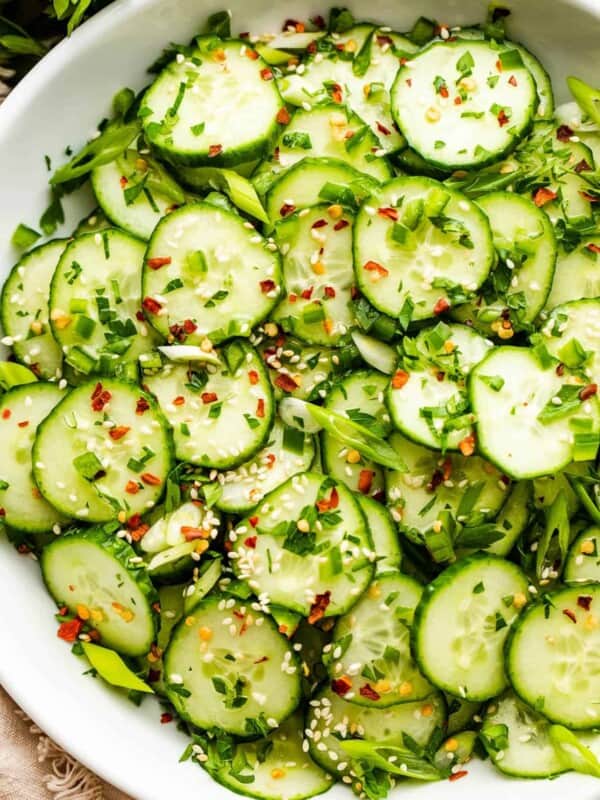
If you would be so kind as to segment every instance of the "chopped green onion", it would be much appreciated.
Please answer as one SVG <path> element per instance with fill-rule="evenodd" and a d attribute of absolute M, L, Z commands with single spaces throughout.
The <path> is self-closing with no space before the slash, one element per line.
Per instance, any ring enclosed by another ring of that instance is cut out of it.
<path fill-rule="evenodd" d="M 91 452 L 87 452 L 75 457 L 72 462 L 75 469 L 85 480 L 93 481 L 99 473 L 103 473 L 104 471 L 103 465 L 95 453 Z"/>
<path fill-rule="evenodd" d="M 32 246 L 41 236 L 41 234 L 33 229 L 23 224 L 19 224 L 12 235 L 11 242 L 17 249 L 25 250 Z"/>
<path fill-rule="evenodd" d="M 89 642 L 82 642 L 83 651 L 91 665 L 102 679 L 111 685 L 131 690 L 147 693 L 153 693 L 153 689 L 143 681 L 126 665 L 121 656 L 111 650 Z"/>

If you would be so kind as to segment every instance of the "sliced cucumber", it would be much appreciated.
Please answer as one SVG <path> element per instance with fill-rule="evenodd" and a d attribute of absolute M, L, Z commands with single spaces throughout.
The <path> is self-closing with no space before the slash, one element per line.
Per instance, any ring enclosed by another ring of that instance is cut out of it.
<path fill-rule="evenodd" d="M 565 564 L 563 575 L 565 583 L 575 586 L 590 583 L 600 583 L 600 527 L 593 526 L 585 529 L 575 538 L 571 545 Z"/>
<path fill-rule="evenodd" d="M 185 198 L 182 190 L 175 186 L 178 191 L 169 195 L 155 189 L 152 181 L 148 163 L 134 150 L 128 150 L 122 157 L 93 170 L 91 178 L 95 196 L 100 206 L 108 218 L 117 226 L 142 239 L 149 239 L 155 227 L 163 216 L 184 202 Z"/>
<path fill-rule="evenodd" d="M 495 192 L 479 198 L 477 202 L 489 219 L 498 261 L 476 299 L 457 308 L 454 313 L 457 319 L 470 322 L 485 333 L 495 333 L 502 338 L 508 338 L 513 332 L 533 323 L 546 302 L 553 280 L 557 251 L 554 229 L 547 215 L 529 199 L 513 193 Z"/>
<path fill-rule="evenodd" d="M 585 229 L 592 223 L 594 214 L 592 204 L 588 194 L 589 184 L 578 171 L 578 165 L 585 164 L 593 171 L 594 161 L 592 150 L 580 142 L 564 141 L 557 129 L 551 128 L 550 141 L 558 161 L 553 171 L 553 180 L 549 187 L 557 194 L 557 200 L 543 207 L 553 221 L 563 218 L 569 225 Z"/>
<path fill-rule="evenodd" d="M 42 575 L 50 593 L 59 605 L 63 605 L 99 632 L 103 644 L 128 656 L 141 656 L 149 651 L 155 637 L 158 618 L 152 607 L 158 597 L 133 548 L 122 539 L 98 529 L 92 529 L 59 537 L 44 548 L 41 558 Z"/>
<path fill-rule="evenodd" d="M 266 191 L 277 175 L 307 156 L 335 158 L 348 163 L 357 170 L 371 176 L 378 181 L 388 181 L 393 174 L 387 159 L 375 156 L 372 152 L 380 147 L 378 138 L 362 119 L 347 106 L 331 103 L 312 108 L 308 111 L 302 108 L 297 109 L 277 139 L 274 150 L 269 159 L 263 161 L 251 178 L 261 194 Z"/>
<path fill-rule="evenodd" d="M 326 408 L 343 415 L 367 428 L 384 439 L 390 431 L 390 419 L 383 401 L 383 395 L 387 382 L 386 377 L 378 372 L 365 370 L 353 372 L 333 388 L 326 399 Z M 384 469 L 354 449 L 350 449 L 342 442 L 330 433 L 324 432 L 322 436 L 322 450 L 323 462 L 327 473 L 335 479 L 344 483 L 351 489 L 365 495 L 381 495 L 384 487 Z"/>
<path fill-rule="evenodd" d="M 351 307 L 351 289 L 354 279 L 352 264 L 352 233 L 353 217 L 338 206 L 334 217 L 326 205 L 319 205 L 290 215 L 276 224 L 275 240 L 283 256 L 283 275 L 287 294 L 275 311 L 273 318 L 284 330 L 311 344 L 335 346 L 355 322 Z"/>
<path fill-rule="evenodd" d="M 379 502 L 370 497 L 360 494 L 358 500 L 368 524 L 374 544 L 374 550 L 377 556 L 376 567 L 376 574 L 380 575 L 392 570 L 400 569 L 402 558 L 402 553 L 398 533 L 393 519 L 388 509 Z"/>
<path fill-rule="evenodd" d="M 422 544 L 444 510 L 451 512 L 460 523 L 468 527 L 475 527 L 494 519 L 506 500 L 509 482 L 502 479 L 502 474 L 492 465 L 477 456 L 464 456 L 459 453 L 449 453 L 442 457 L 439 452 L 433 451 L 409 441 L 399 434 L 393 433 L 390 442 L 406 462 L 408 469 L 405 473 L 389 470 L 386 474 L 386 484 L 388 500 L 394 519 L 399 523 L 400 530 L 415 543 Z"/>
<path fill-rule="evenodd" d="M 184 602 L 183 607 L 186 614 L 190 613 L 195 607 L 217 584 L 221 576 L 223 567 L 222 558 L 218 557 L 204 562 L 194 572 L 192 581 L 183 591 Z"/>
<path fill-rule="evenodd" d="M 397 74 L 391 93 L 391 105 L 394 118 L 411 147 L 428 161 L 441 168 L 451 170 L 485 165 L 498 160 L 512 149 L 531 127 L 538 103 L 535 84 L 519 53 L 507 43 L 501 50 L 492 42 L 459 40 L 434 42 L 412 58 Z"/>
<path fill-rule="evenodd" d="M 564 493 L 567 503 L 567 510 L 569 518 L 573 517 L 579 508 L 580 502 L 565 473 L 580 475 L 587 475 L 589 464 L 585 462 L 578 463 L 572 462 L 565 471 L 535 479 L 533 482 L 534 492 L 533 498 L 535 507 L 547 511 L 552 505 L 560 492 Z"/>
<path fill-rule="evenodd" d="M 374 179 L 355 169 L 346 162 L 331 158 L 304 158 L 286 171 L 269 188 L 266 198 L 266 210 L 270 219 L 276 221 L 298 210 L 325 202 L 335 206 L 343 206 L 354 210 L 357 204 L 375 190 L 378 184 Z"/>
<path fill-rule="evenodd" d="M 503 648 L 509 629 L 518 615 L 522 596 L 526 596 L 529 581 L 517 566 L 498 557 L 486 554 L 475 554 L 460 560 L 448 568 L 425 588 L 422 600 L 416 610 L 412 633 L 415 658 L 425 676 L 435 685 L 454 695 L 473 701 L 481 701 L 496 696 L 507 686 L 503 660 Z"/>
<path fill-rule="evenodd" d="M 598 688 L 600 677 L 600 626 L 597 615 L 600 604 L 600 587 L 588 584 L 584 589 L 569 588 L 547 594 L 541 602 L 528 608 L 515 625 L 507 643 L 506 666 L 508 677 L 516 693 L 524 702 L 537 709 L 553 722 L 577 729 L 597 728 L 600 721 L 600 706 L 598 702 Z"/>
<path fill-rule="evenodd" d="M 361 291 L 373 306 L 389 316 L 415 321 L 435 317 L 458 302 L 465 302 L 481 285 L 487 277 L 495 258 L 491 233 L 487 219 L 477 206 L 460 193 L 449 190 L 433 179 L 418 177 L 400 177 L 389 182 L 363 204 L 357 216 L 354 228 L 354 260 L 357 282 Z"/>
<path fill-rule="evenodd" d="M 569 421 L 575 416 L 583 415 L 594 428 L 599 425 L 599 413 L 596 396 L 581 402 L 576 387 L 569 384 L 570 376 L 557 374 L 553 364 L 544 369 L 532 349 L 512 347 L 500 347 L 493 350 L 472 372 L 470 378 L 470 393 L 472 408 L 477 417 L 477 436 L 480 452 L 512 478 L 523 479 L 546 475 L 564 468 L 573 459 L 574 437 Z M 559 410 L 564 403 L 561 397 L 574 396 L 564 411 Z"/>
<path fill-rule="evenodd" d="M 346 701 L 329 689 L 324 689 L 310 702 L 306 722 L 305 735 L 309 742 L 311 757 L 322 767 L 348 784 L 357 782 L 352 762 L 342 745 L 343 740 L 360 738 L 380 744 L 404 747 L 407 737 L 419 747 L 425 747 L 437 729 L 443 726 L 446 718 L 446 706 L 442 695 L 436 692 L 425 700 L 397 705 L 386 709 L 362 707 Z"/>
<path fill-rule="evenodd" d="M 388 573 L 376 579 L 349 613 L 339 618 L 334 629 L 331 650 L 326 654 L 325 662 L 332 680 L 341 682 L 332 685 L 344 686 L 344 699 L 359 705 L 381 708 L 423 699 L 432 694 L 433 688 L 420 672 L 411 655 L 409 626 L 424 588 L 414 579 L 399 573 Z"/>
<path fill-rule="evenodd" d="M 48 287 L 57 264 L 67 244 L 66 240 L 55 240 L 32 250 L 25 255 L 12 270 L 3 286 L 0 302 L 0 318 L 4 332 L 12 341 L 12 349 L 17 359 L 35 370 L 40 377 L 47 379 L 59 379 L 62 375 L 62 351 L 54 338 L 49 324 Z"/>
<path fill-rule="evenodd" d="M 266 317 L 277 302 L 281 289 L 280 259 L 275 247 L 263 239 L 253 226 L 235 213 L 203 203 L 194 203 L 174 211 L 161 221 L 153 233 L 147 249 L 142 282 L 143 306 L 153 327 L 170 341 L 200 344 L 208 336 L 215 344 L 237 335 L 249 336 L 252 327 Z"/>
<path fill-rule="evenodd" d="M 62 348 L 66 362 L 76 370 L 85 374 L 95 373 L 125 375 L 124 367 L 155 346 L 158 337 L 139 317 L 141 300 L 140 282 L 145 245 L 141 241 L 117 229 L 108 229 L 98 233 L 84 235 L 71 242 L 64 251 L 54 273 L 50 289 L 50 318 L 53 335 Z"/>
<path fill-rule="evenodd" d="M 77 237 L 89 233 L 101 232 L 113 226 L 102 210 L 98 207 L 81 220 L 73 232 L 73 236 Z"/>
<path fill-rule="evenodd" d="M 282 104 L 273 72 L 248 43 L 237 40 L 222 40 L 213 35 L 196 37 L 194 50 L 186 57 L 172 61 L 158 77 L 146 93 L 142 102 L 144 132 L 151 144 L 167 161 L 188 166 L 232 166 L 262 156 L 277 127 L 276 116 Z"/>
<path fill-rule="evenodd" d="M 256 737 L 257 723 L 269 730 L 274 729 L 295 710 L 300 699 L 300 681 L 296 657 L 286 639 L 279 634 L 272 619 L 248 605 L 216 595 L 205 598 L 195 608 L 191 624 L 181 623 L 174 632 L 164 657 L 167 695 L 182 718 L 201 728 L 210 729 L 217 726 L 227 732 L 244 737 Z"/>
<path fill-rule="evenodd" d="M 82 521 L 99 522 L 113 520 L 121 510 L 129 517 L 151 509 L 161 496 L 172 464 L 173 446 L 167 422 L 153 400 L 134 385 L 107 378 L 101 383 L 92 381 L 79 386 L 66 395 L 39 426 L 33 449 L 33 477 L 42 495 L 60 512 Z"/>
<path fill-rule="evenodd" d="M 230 557 L 237 575 L 248 583 L 249 587 L 270 602 L 295 611 L 315 622 L 324 617 L 337 616 L 355 604 L 371 580 L 376 556 L 369 531 L 358 503 L 346 487 L 325 476 L 314 473 L 305 473 L 294 477 L 266 497 L 253 515 L 239 523 L 231 536 L 233 547 Z"/>
<path fill-rule="evenodd" d="M 281 83 L 281 91 L 286 102 L 307 107 L 317 106 L 324 101 L 332 98 L 339 103 L 345 103 L 367 123 L 378 138 L 383 153 L 403 148 L 405 141 L 395 126 L 390 109 L 390 90 L 401 59 L 405 59 L 418 48 L 406 38 L 393 32 L 378 30 L 371 25 L 361 24 L 319 42 L 318 52 L 308 60 L 302 73 L 286 77 Z"/>
<path fill-rule="evenodd" d="M 357 329 L 352 332 L 352 339 L 361 356 L 367 365 L 376 369 L 384 374 L 391 375 L 395 370 L 398 359 L 398 353 L 394 348 L 375 338 L 366 335 Z"/>
<path fill-rule="evenodd" d="M 176 364 L 172 362 L 166 363 L 160 373 L 146 378 L 146 383 L 150 391 L 154 393 L 173 430 L 177 458 L 198 465 L 220 469 L 233 468 L 245 462 L 265 445 L 273 423 L 274 404 L 270 385 L 262 361 L 252 346 L 243 339 L 230 341 L 220 352 L 225 362 L 222 367 Z"/>
<path fill-rule="evenodd" d="M 579 300 L 583 298 L 594 298 L 600 296 L 600 272 L 597 261 L 598 254 L 595 248 L 600 248 L 600 237 L 584 238 L 581 243 L 569 253 L 559 251 L 554 278 L 550 292 L 546 302 L 546 308 L 550 309 L 570 301 Z"/>
<path fill-rule="evenodd" d="M 329 789 L 333 782 L 332 776 L 316 765 L 302 749 L 302 729 L 303 721 L 301 713 L 297 712 L 284 722 L 276 731 L 255 742 L 238 743 L 235 747 L 232 763 L 217 770 L 211 770 L 211 775 L 220 783 L 238 794 L 265 800 L 302 800 L 321 794 Z M 243 764 L 243 769 L 237 770 L 238 764 Z"/>
<path fill-rule="evenodd" d="M 590 382 L 600 383 L 600 359 L 598 355 L 600 348 L 600 298 L 576 300 L 555 307 L 544 324 L 541 330 L 545 337 L 544 342 L 550 354 L 569 367 L 583 369 Z"/>
<path fill-rule="evenodd" d="M 0 504 L 3 521 L 10 527 L 34 533 L 45 532 L 55 528 L 60 532 L 60 525 L 67 520 L 42 497 L 32 476 L 32 447 L 38 426 L 61 400 L 65 393 L 54 384 L 38 382 L 15 387 L 0 396 L 0 429 L 4 452 L 0 469 Z"/>
<path fill-rule="evenodd" d="M 215 504 L 219 509 L 228 513 L 244 513 L 262 501 L 265 495 L 278 487 L 294 475 L 309 470 L 315 456 L 315 441 L 313 436 L 289 428 L 276 419 L 265 447 L 249 462 L 243 464 L 235 470 L 229 470 L 223 474 L 221 493 Z"/>
<path fill-rule="evenodd" d="M 492 347 L 492 343 L 465 325 L 446 325 L 442 323 L 433 329 L 423 329 L 413 341 L 404 338 L 403 380 L 401 388 L 395 388 L 396 382 L 393 377 L 387 388 L 386 400 L 394 426 L 406 436 L 423 445 L 439 449 L 457 449 L 465 439 L 472 436 L 472 421 L 466 389 L 466 379 L 472 368 L 482 360 Z"/>
<path fill-rule="evenodd" d="M 488 706 L 481 730 L 480 737 L 488 754 L 497 768 L 503 773 L 517 777 L 534 778 L 551 777 L 566 771 L 559 756 L 549 736 L 550 723 L 541 715 L 521 702 L 512 692 L 508 691 Z"/>

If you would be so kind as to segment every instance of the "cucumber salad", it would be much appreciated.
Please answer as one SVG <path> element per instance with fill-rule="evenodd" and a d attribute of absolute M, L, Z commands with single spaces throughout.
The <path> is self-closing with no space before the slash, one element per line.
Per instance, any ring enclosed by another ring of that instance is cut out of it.
<path fill-rule="evenodd" d="M 22 255 L 3 284 L 0 307 L 6 358 L 0 365 L 0 513 L 4 530 L 19 551 L 39 560 L 43 580 L 57 605 L 58 637 L 71 645 L 87 674 L 120 688 L 135 703 L 154 693 L 162 705 L 161 722 L 177 724 L 190 738 L 184 755 L 233 792 L 267 800 L 302 800 L 342 782 L 361 799 L 380 800 L 409 781 L 466 779 L 474 756 L 509 776 L 550 779 L 570 770 L 600 778 L 600 355 L 600 93 L 576 77 L 566 79 L 574 100 L 555 108 L 551 81 L 538 57 L 510 37 L 510 11 L 494 6 L 483 23 L 460 29 L 420 17 L 408 33 L 356 19 L 344 8 L 304 21 L 290 19 L 273 35 L 232 34 L 229 13 L 216 13 L 189 44 L 173 44 L 156 60 L 144 91 L 121 90 L 92 140 L 56 169 L 46 157 L 52 201 L 36 228 L 21 223 L 12 238 Z M 89 184 L 97 206 L 72 232 L 61 232 L 63 197 Z"/>

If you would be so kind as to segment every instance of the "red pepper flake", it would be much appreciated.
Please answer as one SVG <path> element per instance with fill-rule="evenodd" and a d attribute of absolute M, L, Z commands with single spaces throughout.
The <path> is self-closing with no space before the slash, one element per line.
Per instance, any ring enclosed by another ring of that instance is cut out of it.
<path fill-rule="evenodd" d="M 373 261 L 368 261 L 364 266 L 365 271 L 373 272 L 377 276 L 377 279 L 389 276 L 389 271 L 384 267 L 378 263 Z"/>
<path fill-rule="evenodd" d="M 393 221 L 398 221 L 398 212 L 396 208 L 390 207 L 382 207 L 378 208 L 377 212 L 381 217 L 386 218 Z"/>
<path fill-rule="evenodd" d="M 244 544 L 247 548 L 252 549 L 256 549 L 257 537 L 255 534 L 254 536 L 250 536 L 248 537 L 244 540 Z"/>
<path fill-rule="evenodd" d="M 259 375 L 257 371 L 253 370 L 252 370 L 248 372 L 248 376 L 250 384 L 254 385 L 258 384 L 259 380 Z"/>
<path fill-rule="evenodd" d="M 272 81 L 274 76 L 272 70 L 268 67 L 264 67 L 266 68 L 261 69 L 260 73 L 261 77 L 264 81 Z"/>
<path fill-rule="evenodd" d="M 329 299 L 332 299 L 336 297 L 336 293 L 334 287 L 330 286 L 325 286 L 324 289 L 324 296 Z"/>
<path fill-rule="evenodd" d="M 448 779 L 450 782 L 454 782 L 461 779 L 465 777 L 469 774 L 467 770 L 460 770 L 456 772 L 451 774 Z"/>
<path fill-rule="evenodd" d="M 0 517 L 5 517 L 6 515 L 6 510 L 4 508 L 0 507 Z"/>
<path fill-rule="evenodd" d="M 503 70 L 502 63 L 500 59 L 499 58 L 496 62 L 496 65 L 495 65 L 498 72 L 502 72 Z"/>
<path fill-rule="evenodd" d="M 18 422 L 18 427 L 20 428 L 24 428 L 29 426 L 29 420 L 23 420 L 25 421 Z"/>
<path fill-rule="evenodd" d="M 338 231 L 343 229 L 349 226 L 349 222 L 347 220 L 341 219 L 334 225 L 334 231 Z"/>
<path fill-rule="evenodd" d="M 145 297 L 142 303 L 143 308 L 150 313 L 154 314 L 158 314 L 162 308 L 162 304 L 150 297 Z"/>
<path fill-rule="evenodd" d="M 314 603 L 311 605 L 310 612 L 308 619 L 309 624 L 313 625 L 324 617 L 326 611 L 331 601 L 331 591 L 327 590 L 322 594 L 317 594 Z"/>
<path fill-rule="evenodd" d="M 590 250 L 589 251 L 597 254 L 600 253 L 600 246 L 593 243 L 590 243 L 586 245 L 586 249 Z"/>
<path fill-rule="evenodd" d="M 175 406 L 181 406 L 185 404 L 185 397 L 180 395 L 180 396 L 175 397 L 171 403 Z"/>
<path fill-rule="evenodd" d="M 368 699 L 373 701 L 377 701 L 381 698 L 380 694 L 371 687 L 369 683 L 368 683 L 360 687 L 359 691 L 360 695 Z"/>
<path fill-rule="evenodd" d="M 309 300 L 311 299 L 314 287 L 310 287 L 302 291 L 301 294 L 302 299 Z"/>
<path fill-rule="evenodd" d="M 359 474 L 358 485 L 358 490 L 363 494 L 368 494 L 371 489 L 373 480 L 375 473 L 371 470 L 361 470 Z"/>
<path fill-rule="evenodd" d="M 288 298 L 289 302 L 294 303 L 297 301 L 297 295 L 293 293 L 289 293 Z"/>
<path fill-rule="evenodd" d="M 210 158 L 214 158 L 220 155 L 223 150 L 223 146 L 220 144 L 209 145 L 208 156 Z"/>
<path fill-rule="evenodd" d="M 501 109 L 497 116 L 497 119 L 500 127 L 504 126 L 510 122 L 510 118 L 505 113 L 504 109 Z"/>
<path fill-rule="evenodd" d="M 284 203 L 280 209 L 280 216 L 285 217 L 291 214 L 296 210 L 296 206 L 292 204 Z"/>
<path fill-rule="evenodd" d="M 142 522 L 141 517 L 142 516 L 138 513 L 131 516 L 127 522 L 127 525 L 130 530 L 137 528 Z"/>
<path fill-rule="evenodd" d="M 276 116 L 276 122 L 282 125 L 288 125 L 292 117 L 285 106 L 280 108 Z"/>
<path fill-rule="evenodd" d="M 156 271 L 157 270 L 172 263 L 172 257 L 154 257 L 156 258 L 149 258 L 146 262 L 149 268 Z"/>
<path fill-rule="evenodd" d="M 391 381 L 391 385 L 393 389 L 401 389 L 405 386 L 409 379 L 410 375 L 406 371 L 402 370 L 397 370 L 393 376 Z"/>
<path fill-rule="evenodd" d="M 518 86 L 518 83 L 516 77 L 513 75 L 509 78 L 508 83 L 514 87 Z"/>
<path fill-rule="evenodd" d="M 145 321 L 145 317 L 142 311 L 141 310 L 137 310 L 135 315 L 137 320 L 141 322 L 143 322 Z"/>
<path fill-rule="evenodd" d="M 339 494 L 336 487 L 333 487 L 331 491 L 329 499 L 323 498 L 316 502 L 316 506 L 320 514 L 336 509 L 339 505 Z"/>
<path fill-rule="evenodd" d="M 597 203 L 600 198 L 597 196 L 584 191 L 580 191 L 579 194 L 586 200 L 591 203 Z"/>
<path fill-rule="evenodd" d="M 575 624 L 577 623 L 577 619 L 575 613 L 569 609 L 563 609 L 562 613 L 568 618 Z"/>
<path fill-rule="evenodd" d="M 428 483 L 426 487 L 429 492 L 433 492 L 443 483 L 444 479 L 444 474 L 440 469 L 436 469 L 433 474 L 431 479 Z"/>
<path fill-rule="evenodd" d="M 435 374 L 435 376 L 438 381 L 439 382 L 443 382 L 445 378 L 445 372 L 441 371 L 437 371 Z"/>
<path fill-rule="evenodd" d="M 102 384 L 98 381 L 91 396 L 91 404 L 92 410 L 98 412 L 102 411 L 111 399 L 112 395 L 108 390 L 104 390 Z"/>
<path fill-rule="evenodd" d="M 457 105 L 457 106 L 462 104 L 462 98 L 459 96 L 458 96 L 454 98 L 454 104 Z"/>
<path fill-rule="evenodd" d="M 376 41 L 379 46 L 382 47 L 386 45 L 389 47 L 393 45 L 393 41 L 390 36 L 384 35 L 379 33 L 376 37 Z"/>
<path fill-rule="evenodd" d="M 585 171 L 590 171 L 593 169 L 588 162 L 584 158 L 575 165 L 574 170 L 575 173 L 578 174 Z"/>
<path fill-rule="evenodd" d="M 341 678 L 332 680 L 331 683 L 331 690 L 339 696 L 343 697 L 350 691 L 352 687 L 352 683 L 351 679 L 347 676 L 342 676 Z"/>
<path fill-rule="evenodd" d="M 577 598 L 577 605 L 586 611 L 589 611 L 592 603 L 592 596 L 582 595 Z"/>
<path fill-rule="evenodd" d="M 195 540 L 208 538 L 209 534 L 207 530 L 200 528 L 192 526 L 181 526 L 180 531 L 187 543 Z"/>
<path fill-rule="evenodd" d="M 201 394 L 201 399 L 204 405 L 210 404 L 217 401 L 219 396 L 214 392 L 205 392 Z"/>
<path fill-rule="evenodd" d="M 334 83 L 331 87 L 331 96 L 334 103 L 341 104 L 343 100 L 342 87 L 338 83 Z M 344 50 L 344 45 L 342 45 L 341 49 Z"/>
<path fill-rule="evenodd" d="M 257 516 L 253 516 L 248 519 L 250 525 L 254 528 L 256 528 L 259 522 L 259 517 Z"/>
<path fill-rule="evenodd" d="M 57 633 L 57 636 L 67 642 L 71 643 L 76 641 L 83 627 L 83 621 L 77 618 L 62 622 L 59 626 Z"/>
<path fill-rule="evenodd" d="M 323 220 L 322 218 L 317 220 L 312 224 L 311 228 L 314 229 L 318 229 L 324 227 L 328 225 L 328 223 L 324 218 Z"/>
<path fill-rule="evenodd" d="M 591 397 L 597 394 L 598 390 L 598 385 L 595 383 L 591 383 L 584 387 L 579 393 L 579 397 L 581 401 L 585 401 Z"/>
<path fill-rule="evenodd" d="M 564 374 L 565 369 L 565 365 L 561 363 L 559 363 L 556 368 L 555 372 L 557 376 L 562 377 Z"/>
<path fill-rule="evenodd" d="M 142 482 L 148 485 L 155 486 L 159 486 L 161 483 L 161 479 L 157 476 L 151 473 L 141 473 L 141 478 Z"/>
<path fill-rule="evenodd" d="M 313 25 L 320 30 L 325 30 L 326 24 L 324 17 L 320 15 L 317 15 L 309 19 Z"/>
<path fill-rule="evenodd" d="M 173 716 L 171 713 L 167 712 L 163 712 L 161 715 L 160 720 L 161 724 L 167 724 L 173 721 Z"/>
<path fill-rule="evenodd" d="M 145 398 L 141 397 L 136 401 L 136 415 L 143 415 L 150 407 L 148 402 Z"/>
<path fill-rule="evenodd" d="M 197 330 L 197 326 L 192 320 L 188 319 L 186 319 L 183 323 L 183 328 L 186 334 L 190 334 L 195 332 Z"/>
<path fill-rule="evenodd" d="M 459 443 L 459 449 L 463 456 L 468 457 L 474 454 L 476 441 L 474 435 L 470 435 L 462 439 Z"/>
<path fill-rule="evenodd" d="M 257 402 L 256 415 L 257 418 L 264 418 L 265 414 L 265 402 L 263 398 L 259 398 Z"/>
<path fill-rule="evenodd" d="M 275 386 L 281 389 L 285 392 L 291 392 L 295 391 L 298 387 L 298 385 L 294 379 L 290 375 L 283 373 L 279 373 L 277 377 L 274 382 Z"/>
<path fill-rule="evenodd" d="M 434 315 L 440 315 L 449 309 L 450 305 L 449 301 L 445 298 L 440 298 L 434 306 L 433 311 Z"/>
<path fill-rule="evenodd" d="M 537 207 L 542 207 L 549 203 L 557 198 L 557 193 L 554 191 L 546 187 L 540 187 L 534 194 L 533 198 L 534 202 Z"/>
<path fill-rule="evenodd" d="M 376 127 L 378 131 L 379 132 L 383 135 L 387 136 L 391 135 L 391 130 L 382 124 L 381 122 L 377 121 L 376 123 Z"/>
<path fill-rule="evenodd" d="M 266 455 L 266 465 L 268 469 L 272 469 L 276 461 L 276 457 L 274 453 L 270 453 Z"/>
<path fill-rule="evenodd" d="M 270 279 L 260 281 L 260 286 L 262 294 L 267 294 L 275 289 L 276 285 L 274 281 Z"/>
<path fill-rule="evenodd" d="M 10 409 L 4 409 L 2 412 L 2 419 L 7 420 L 11 417 L 11 413 L 12 413 Z"/>
<path fill-rule="evenodd" d="M 574 131 L 568 126 L 563 124 L 558 127 L 556 133 L 556 138 L 560 141 L 564 143 L 570 142 L 571 138 L 574 134 Z"/>
<path fill-rule="evenodd" d="M 117 441 L 123 438 L 129 432 L 131 428 L 127 426 L 117 426 L 109 429 L 109 435 L 112 440 Z"/>
<path fill-rule="evenodd" d="M 129 494 L 134 495 L 138 493 L 140 489 L 139 484 L 133 480 L 129 480 L 125 487 L 125 492 Z"/>

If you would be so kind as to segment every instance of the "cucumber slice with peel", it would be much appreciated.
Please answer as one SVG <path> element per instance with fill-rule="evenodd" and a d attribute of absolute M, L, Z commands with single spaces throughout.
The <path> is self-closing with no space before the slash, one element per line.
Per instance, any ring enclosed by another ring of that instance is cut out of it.
<path fill-rule="evenodd" d="M 600 299 L 582 299 L 573 301 L 554 307 L 541 329 L 546 347 L 550 354 L 569 367 L 583 369 L 591 384 L 600 382 L 600 359 L 598 355 L 600 348 Z"/>
<path fill-rule="evenodd" d="M 155 637 L 158 619 L 153 607 L 158 598 L 144 567 L 140 565 L 133 548 L 125 541 L 99 529 L 92 528 L 85 531 L 63 535 L 45 547 L 40 560 L 43 578 L 50 593 L 60 606 L 64 605 L 99 632 L 102 644 L 128 656 L 141 656 L 149 651 Z"/>
<path fill-rule="evenodd" d="M 208 729 L 217 726 L 228 733 L 247 738 L 255 737 L 258 718 L 268 731 L 274 729 L 295 710 L 300 699 L 300 681 L 297 662 L 293 651 L 284 637 L 279 634 L 271 618 L 240 602 L 216 594 L 202 600 L 194 609 L 191 624 L 181 623 L 174 632 L 164 658 L 167 695 L 182 718 L 201 728 Z"/>
<path fill-rule="evenodd" d="M 417 608 L 412 630 L 412 644 L 416 660 L 424 675 L 435 685 L 454 695 L 473 701 L 486 700 L 499 694 L 507 685 L 503 659 L 503 648 L 508 633 L 527 597 L 528 583 L 526 576 L 517 566 L 498 557 L 486 554 L 477 554 L 461 559 L 448 568 L 425 588 L 422 599 Z M 439 658 L 440 651 L 446 654 L 444 659 Z"/>
<path fill-rule="evenodd" d="M 323 659 L 333 680 L 346 701 L 363 706 L 381 708 L 424 699 L 432 693 L 433 688 L 420 672 L 411 655 L 409 629 L 415 609 L 422 595 L 423 587 L 412 578 L 398 573 L 388 573 L 377 578 L 352 610 L 337 621 L 333 634 L 330 650 Z"/>
<path fill-rule="evenodd" d="M 317 473 L 305 473 L 291 479 L 266 497 L 251 516 L 241 521 L 230 535 L 233 547 L 229 555 L 235 572 L 249 587 L 272 603 L 299 613 L 313 621 L 343 613 L 355 604 L 373 576 L 376 555 L 368 528 L 357 501 L 345 486 Z"/>
<path fill-rule="evenodd" d="M 376 565 L 376 575 L 383 574 L 389 571 L 399 570 L 402 559 L 402 551 L 396 526 L 390 513 L 386 507 L 371 497 L 360 494 L 358 500 L 367 521 L 372 537 L 377 558 Z"/>
<path fill-rule="evenodd" d="M 600 296 L 600 273 L 597 262 L 598 254 L 596 248 L 600 248 L 600 237 L 586 237 L 570 252 L 559 251 L 552 286 L 546 302 L 546 309 L 552 309 L 558 305 L 584 298 L 595 298 Z"/>
<path fill-rule="evenodd" d="M 575 538 L 570 547 L 564 568 L 563 577 L 564 582 L 573 586 L 577 586 L 589 583 L 600 583 L 600 527 L 593 526 L 585 529 Z"/>
<path fill-rule="evenodd" d="M 356 330 L 351 333 L 352 339 L 364 361 L 371 367 L 385 374 L 390 375 L 394 372 L 398 359 L 398 355 L 396 350 L 387 344 Z"/>
<path fill-rule="evenodd" d="M 600 678 L 600 626 L 597 615 L 600 604 L 600 587 L 591 584 L 580 588 L 569 588 L 550 593 L 538 603 L 528 608 L 515 625 L 506 646 L 506 666 L 508 677 L 516 694 L 526 703 L 537 708 L 551 721 L 575 729 L 592 729 L 598 727 L 600 720 L 597 689 Z M 539 669 L 539 663 L 544 663 L 544 669 Z"/>

